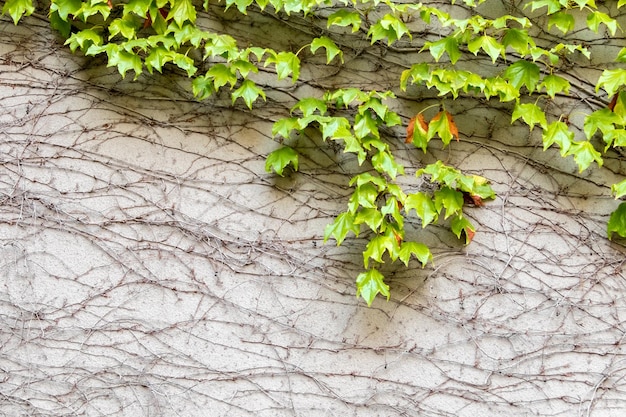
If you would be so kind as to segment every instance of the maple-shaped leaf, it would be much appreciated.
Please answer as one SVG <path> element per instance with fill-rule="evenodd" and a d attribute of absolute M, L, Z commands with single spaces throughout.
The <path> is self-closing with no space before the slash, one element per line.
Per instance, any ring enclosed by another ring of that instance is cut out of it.
<path fill-rule="evenodd" d="M 408 214 L 413 208 L 417 215 L 421 220 L 422 228 L 425 228 L 429 224 L 437 220 L 439 214 L 431 197 L 423 192 L 416 192 L 418 193 L 409 194 L 406 198 L 404 206 L 404 209 Z"/>
<path fill-rule="evenodd" d="M 391 234 L 377 235 L 369 241 L 365 250 L 363 253 L 364 266 L 368 268 L 370 258 L 379 263 L 384 263 L 382 258 L 386 251 L 392 260 L 398 259 L 399 254 L 399 244 L 392 232 Z"/>
<path fill-rule="evenodd" d="M 325 140 L 331 137 L 337 137 L 339 138 L 347 136 L 352 136 L 350 129 L 351 128 L 350 123 L 345 117 L 330 117 L 329 119 L 321 122 L 320 123 L 322 134 L 323 139 Z"/>
<path fill-rule="evenodd" d="M 58 12 L 54 11 L 49 13 L 50 25 L 52 29 L 56 30 L 66 39 L 70 37 L 72 27 L 70 22 L 66 20 L 61 19 Z"/>
<path fill-rule="evenodd" d="M 557 12 L 566 6 L 562 5 L 558 0 L 535 0 L 528 3 L 525 7 L 531 6 L 531 11 L 535 11 L 537 9 L 544 7 L 544 6 L 548 8 L 547 14 L 549 15 Z"/>
<path fill-rule="evenodd" d="M 296 172 L 298 169 L 298 155 L 296 151 L 290 147 L 284 146 L 268 154 L 266 159 L 265 170 L 270 173 L 273 172 L 283 177 L 284 170 L 287 166 L 291 166 Z"/>
<path fill-rule="evenodd" d="M 514 28 L 510 28 L 506 30 L 505 34 L 502 39 L 502 44 L 505 48 L 509 47 L 517 52 L 522 55 L 526 55 L 530 49 L 536 46 L 534 40 L 530 36 L 526 30 Z"/>
<path fill-rule="evenodd" d="M 616 184 L 611 185 L 611 190 L 614 195 L 616 199 L 623 197 L 626 193 L 626 179 L 625 179 Z"/>
<path fill-rule="evenodd" d="M 560 147 L 561 156 L 565 156 L 573 142 L 574 136 L 574 132 L 570 131 L 566 123 L 561 121 L 556 121 L 549 124 L 543 133 L 542 138 L 544 146 L 544 151 L 548 149 L 551 145 L 556 144 Z"/>
<path fill-rule="evenodd" d="M 595 161 L 599 166 L 603 166 L 603 160 L 601 155 L 593 146 L 589 141 L 584 141 L 580 142 L 574 142 L 571 146 L 565 156 L 573 155 L 575 160 L 579 167 L 579 172 L 583 172 L 585 170 Z"/>
<path fill-rule="evenodd" d="M 17 25 L 22 16 L 29 16 L 34 12 L 35 8 L 33 4 L 32 0 L 7 0 L 2 9 L 2 14 L 6 14 L 8 13 L 11 17 L 15 25 Z"/>
<path fill-rule="evenodd" d="M 615 125 L 623 123 L 623 118 L 618 115 L 614 112 L 607 108 L 597 110 L 585 117 L 583 128 L 585 134 L 588 139 L 591 139 L 598 130 L 605 134 L 615 129 Z"/>
<path fill-rule="evenodd" d="M 545 88 L 548 95 L 553 99 L 557 93 L 565 92 L 565 94 L 569 94 L 570 85 L 569 81 L 562 77 L 557 75 L 550 74 L 544 77 L 538 89 Z"/>
<path fill-rule="evenodd" d="M 394 181 L 398 174 L 404 174 L 404 167 L 396 162 L 392 154 L 386 151 L 380 151 L 372 156 L 372 165 L 378 172 L 388 174 Z"/>
<path fill-rule="evenodd" d="M 370 208 L 377 208 L 376 201 L 378 197 L 379 193 L 378 188 L 374 184 L 370 183 L 364 183 L 358 186 L 357 186 L 348 202 L 348 207 L 350 212 L 355 213 L 359 207 Z"/>
<path fill-rule="evenodd" d="M 399 254 L 399 258 L 408 268 L 408 264 L 411 257 L 413 255 L 419 260 L 423 268 L 428 262 L 428 261 L 433 259 L 432 253 L 429 248 L 425 245 L 421 243 L 415 242 L 409 241 L 411 242 L 403 242 L 400 247 Z"/>
<path fill-rule="evenodd" d="M 68 19 L 68 15 L 77 13 L 80 8 L 82 4 L 82 0 L 52 0 L 50 7 L 50 12 L 57 12 L 59 17 L 66 22 Z"/>
<path fill-rule="evenodd" d="M 355 215 L 349 212 L 344 212 L 337 216 L 333 223 L 326 226 L 324 237 L 324 243 L 332 236 L 337 242 L 337 247 L 341 244 L 349 232 L 353 232 L 358 237 L 360 230 L 360 225 L 355 223 Z"/>
<path fill-rule="evenodd" d="M 518 89 L 525 85 L 529 92 L 533 92 L 539 80 L 540 74 L 540 69 L 536 64 L 523 60 L 519 60 L 508 67 L 504 74 L 504 78 L 508 80 L 516 89 Z"/>
<path fill-rule="evenodd" d="M 428 123 L 426 122 L 423 114 L 420 113 L 413 117 L 410 121 L 407 127 L 407 137 L 405 141 L 407 143 L 413 143 L 416 148 L 421 148 L 424 153 L 426 153 L 428 143 L 430 139 L 428 133 Z"/>
<path fill-rule="evenodd" d="M 535 124 L 539 124 L 544 130 L 547 126 L 547 122 L 545 112 L 537 105 L 533 103 L 528 103 L 522 104 L 517 102 L 513 111 L 511 123 L 515 122 L 517 119 L 521 118 L 529 127 L 532 132 Z"/>
<path fill-rule="evenodd" d="M 206 76 L 212 79 L 214 86 L 215 90 L 217 90 L 226 84 L 230 84 L 230 87 L 233 88 L 237 81 L 237 77 L 235 73 L 233 73 L 233 69 L 222 63 L 218 63 L 211 66 L 211 68 L 207 71 Z"/>
<path fill-rule="evenodd" d="M 96 30 L 92 29 L 84 29 L 74 33 L 65 41 L 65 45 L 69 45 L 71 51 L 74 52 L 79 48 L 84 51 L 88 49 L 91 45 L 95 45 L 99 46 L 102 45 L 102 37 Z"/>
<path fill-rule="evenodd" d="M 273 124 L 272 133 L 273 137 L 280 136 L 284 138 L 289 138 L 291 131 L 299 127 L 298 118 L 294 117 L 284 118 L 280 119 Z"/>
<path fill-rule="evenodd" d="M 147 14 L 153 2 L 152 0 L 129 0 L 125 5 L 124 3 L 123 14 L 125 16 L 131 12 L 143 18 L 147 18 Z"/>
<path fill-rule="evenodd" d="M 375 298 L 379 293 L 386 297 L 388 301 L 390 296 L 389 286 L 384 283 L 384 277 L 377 269 L 371 269 L 366 272 L 360 273 L 356 280 L 357 293 L 356 291 L 357 298 L 360 295 L 367 303 L 370 307 Z"/>
<path fill-rule="evenodd" d="M 188 21 L 192 23 L 196 22 L 196 10 L 191 1 L 192 0 L 170 0 L 171 8 L 166 18 L 168 20 L 173 19 L 179 27 L 182 27 L 185 21 Z"/>
<path fill-rule="evenodd" d="M 195 97 L 199 99 L 199 100 L 203 100 L 211 96 L 215 91 L 213 87 L 213 81 L 205 76 L 201 76 L 193 79 L 192 84 L 192 91 Z"/>
<path fill-rule="evenodd" d="M 358 31 L 360 27 L 361 23 L 361 18 L 359 12 L 355 11 L 350 11 L 343 9 L 341 9 L 328 16 L 327 21 L 327 27 L 334 26 L 332 25 L 343 27 L 352 26 L 352 31 L 353 33 Z"/>
<path fill-rule="evenodd" d="M 622 147 L 626 146 L 626 129 L 614 129 L 607 132 L 603 135 L 603 139 L 606 143 L 605 152 L 611 147 Z"/>
<path fill-rule="evenodd" d="M 504 56 L 505 51 L 505 47 L 493 37 L 485 35 L 477 37 L 468 43 L 468 50 L 476 56 L 481 48 L 487 55 L 491 57 L 493 64 L 497 60 L 500 55 Z"/>
<path fill-rule="evenodd" d="M 267 58 L 264 65 L 275 64 L 278 79 L 281 80 L 287 77 L 291 74 L 292 82 L 296 82 L 299 77 L 300 71 L 300 60 L 294 53 L 283 51 Z"/>
<path fill-rule="evenodd" d="M 266 96 L 264 91 L 257 86 L 253 81 L 248 79 L 244 80 L 242 84 L 237 90 L 233 91 L 231 95 L 233 104 L 237 99 L 241 97 L 244 101 L 248 108 L 251 109 L 253 104 L 258 98 L 260 96 L 266 101 Z"/>
<path fill-rule="evenodd" d="M 442 209 L 445 208 L 445 215 L 444 219 L 446 219 L 453 215 L 459 215 L 461 214 L 464 201 L 462 192 L 458 191 L 446 186 L 434 192 L 435 204 L 438 213 L 441 213 Z"/>
<path fill-rule="evenodd" d="M 303 99 L 302 99 L 295 105 L 290 110 L 292 113 L 296 110 L 300 110 L 305 118 L 306 117 L 310 116 L 317 111 L 318 111 L 320 115 L 324 115 L 327 111 L 327 105 L 325 101 L 312 97 L 308 97 Z"/>
<path fill-rule="evenodd" d="M 556 26 L 564 34 L 574 29 L 575 25 L 575 19 L 573 15 L 567 12 L 563 11 L 559 11 L 549 16 L 548 23 L 548 29 L 551 29 L 552 26 Z"/>
<path fill-rule="evenodd" d="M 380 137 L 377 121 L 373 118 L 370 112 L 365 112 L 363 113 L 358 113 L 355 115 L 354 132 L 357 138 L 362 139 L 368 135 L 372 135 L 377 138 Z"/>
<path fill-rule="evenodd" d="M 360 224 L 365 223 L 373 232 L 378 233 L 380 225 L 383 221 L 383 215 L 378 209 L 374 208 L 363 208 L 358 211 L 354 219 L 354 224 Z"/>
<path fill-rule="evenodd" d="M 612 240 L 613 233 L 617 233 L 622 238 L 626 237 L 626 202 L 622 202 L 615 211 L 611 213 L 610 218 L 607 224 L 607 230 L 608 238 Z"/>
<path fill-rule="evenodd" d="M 626 69 L 618 68 L 619 69 L 604 70 L 598 81 L 596 85 L 596 93 L 600 88 L 604 88 L 604 89 L 610 97 L 615 94 L 623 85 L 626 85 Z"/>
<path fill-rule="evenodd" d="M 342 64 L 344 62 L 343 57 L 343 53 L 331 39 L 325 36 L 322 36 L 313 40 L 310 46 L 311 53 L 315 53 L 321 47 L 326 50 L 327 60 L 327 64 L 331 64 L 329 63 L 338 55 Z"/>
<path fill-rule="evenodd" d="M 437 63 L 445 51 L 448 55 L 452 64 L 455 64 L 462 55 L 458 45 L 458 41 L 456 38 L 449 36 L 435 42 L 426 42 L 422 49 L 428 49 L 431 54 L 435 59 Z"/>
<path fill-rule="evenodd" d="M 616 31 L 619 26 L 616 20 L 611 17 L 605 13 L 596 10 L 592 12 L 587 15 L 587 27 L 596 33 L 598 33 L 599 27 L 600 24 L 604 24 L 609 30 L 612 36 L 615 36 Z"/>
<path fill-rule="evenodd" d="M 382 214 L 386 216 L 390 216 L 394 219 L 395 223 L 391 223 L 393 224 L 392 230 L 393 229 L 397 239 L 395 240 L 401 241 L 404 231 L 404 217 L 400 214 L 400 210 L 401 203 L 393 196 L 388 198 L 386 203 L 380 210 Z"/>
<path fill-rule="evenodd" d="M 388 45 L 390 45 L 400 38 L 406 33 L 411 38 L 410 32 L 405 23 L 399 18 L 391 14 L 386 14 L 374 24 L 370 26 L 367 36 L 371 36 L 371 42 L 372 44 L 379 40 L 387 38 Z"/>
<path fill-rule="evenodd" d="M 454 216 L 450 224 L 451 230 L 460 240 L 462 235 L 465 237 L 465 244 L 467 245 L 473 240 L 475 233 L 475 228 L 466 218 L 459 214 L 459 215 Z"/>
<path fill-rule="evenodd" d="M 436 114 L 430 121 L 428 125 L 428 137 L 432 137 L 436 134 L 440 137 L 444 145 L 445 146 L 449 144 L 454 137 L 458 142 L 458 130 L 450 113 L 444 110 Z"/>

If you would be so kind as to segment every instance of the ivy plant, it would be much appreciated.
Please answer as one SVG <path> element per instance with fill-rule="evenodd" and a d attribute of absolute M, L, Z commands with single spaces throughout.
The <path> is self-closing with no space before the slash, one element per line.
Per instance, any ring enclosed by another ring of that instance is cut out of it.
<path fill-rule="evenodd" d="M 409 3 L 386 0 L 344 0 L 337 4 L 322 0 L 224 0 L 223 5 L 245 16 L 252 9 L 286 18 L 293 15 L 312 16 L 326 26 L 323 34 L 295 52 L 251 45 L 243 47 L 230 35 L 206 29 L 197 23 L 199 12 L 209 9 L 209 0 L 201 4 L 187 0 L 51 0 L 47 12 L 51 27 L 60 32 L 70 50 L 90 56 L 105 55 L 109 66 L 117 68 L 121 77 L 158 73 L 174 67 L 191 79 L 191 92 L 201 101 L 221 90 L 229 92 L 233 103 L 241 101 L 250 109 L 267 95 L 250 75 L 272 68 L 278 80 L 289 79 L 295 83 L 300 78 L 302 51 L 325 54 L 326 64 L 341 65 L 345 56 L 340 40 L 346 30 L 384 48 L 399 42 L 409 43 L 421 58 L 401 74 L 395 91 L 409 94 L 417 89 L 434 89 L 441 100 L 436 115 L 427 119 L 427 107 L 405 121 L 389 106 L 396 98 L 393 91 L 365 91 L 349 85 L 316 97 L 302 97 L 285 117 L 273 124 L 272 133 L 284 145 L 267 156 L 266 171 L 280 175 L 299 170 L 298 154 L 290 142 L 294 132 L 317 128 L 324 141 L 339 143 L 345 152 L 354 155 L 363 171 L 347 180 L 352 192 L 345 208 L 324 231 L 325 240 L 333 239 L 339 246 L 350 236 L 365 235 L 367 242 L 363 249 L 363 272 L 356 277 L 356 293 L 370 305 L 378 294 L 390 298 L 390 290 L 380 269 L 382 263 L 399 261 L 408 266 L 411 261 L 424 265 L 433 259 L 430 248 L 422 242 L 407 239 L 407 219 L 412 218 L 423 228 L 436 223 L 446 225 L 465 245 L 470 243 L 477 231 L 463 211 L 467 204 L 479 207 L 496 196 L 487 179 L 437 161 L 419 168 L 415 176 L 426 178 L 433 186 L 419 192 L 406 192 L 398 180 L 406 171 L 394 156 L 390 141 L 394 127 L 406 124 L 405 142 L 425 155 L 434 139 L 449 147 L 462 138 L 453 114 L 446 105 L 460 97 L 511 103 L 511 123 L 522 123 L 540 131 L 544 149 L 557 147 L 562 157 L 572 157 L 581 172 L 593 165 L 602 166 L 605 152 L 626 146 L 626 47 L 615 55 L 615 66 L 603 71 L 595 84 L 597 96 L 606 98 L 607 105 L 594 108 L 584 115 L 583 127 L 571 124 L 569 114 L 552 115 L 545 112 L 551 100 L 571 95 L 567 67 L 570 56 L 590 60 L 592 51 L 582 43 L 566 43 L 569 34 L 583 31 L 616 38 L 623 31 L 615 17 L 626 0 L 597 3 L 593 0 L 522 0 L 511 3 L 514 13 L 490 18 L 480 12 L 483 0 L 451 0 L 447 8 L 439 2 Z M 16 23 L 36 11 L 32 0 L 7 0 L 1 10 Z M 626 237 L 626 202 L 619 203 L 607 222 L 607 237 Z M 461 58 L 483 55 L 496 64 L 493 74 L 476 73 L 459 64 Z M 418 36 L 407 23 L 416 18 L 438 38 Z M 615 198 L 621 200 L 626 194 L 626 179 L 610 187 Z"/>

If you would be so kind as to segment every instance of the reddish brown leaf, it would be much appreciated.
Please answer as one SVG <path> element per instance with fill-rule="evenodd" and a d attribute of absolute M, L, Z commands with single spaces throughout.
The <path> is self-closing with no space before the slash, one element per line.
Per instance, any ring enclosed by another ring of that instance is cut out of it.
<path fill-rule="evenodd" d="M 607 106 L 609 110 L 614 111 L 614 109 L 616 105 L 618 99 L 618 95 L 620 94 L 616 94 L 612 97 L 611 101 L 608 106 Z"/>
<path fill-rule="evenodd" d="M 418 121 L 420 126 L 423 131 L 428 131 L 428 123 L 426 122 L 422 113 L 421 113 L 417 115 L 417 121 Z"/>
<path fill-rule="evenodd" d="M 405 142 L 406 143 L 412 143 L 413 141 L 414 127 L 417 116 L 411 118 L 407 127 L 407 136 Z"/>
<path fill-rule="evenodd" d="M 445 111 L 446 116 L 449 127 L 449 130 L 453 137 L 458 141 L 459 141 L 459 133 L 457 125 L 456 125 L 452 116 L 449 112 Z"/>
<path fill-rule="evenodd" d="M 107 0 L 107 4 L 110 9 L 114 8 L 113 7 L 112 2 L 111 0 Z"/>
<path fill-rule="evenodd" d="M 472 241 L 475 235 L 475 232 L 468 228 L 463 229 L 463 230 L 467 237 L 466 241 L 468 245 L 471 241 Z"/>

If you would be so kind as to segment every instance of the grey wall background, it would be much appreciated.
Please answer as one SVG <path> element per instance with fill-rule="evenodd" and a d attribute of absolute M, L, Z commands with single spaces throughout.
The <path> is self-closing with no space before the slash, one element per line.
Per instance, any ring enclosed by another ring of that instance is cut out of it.
<path fill-rule="evenodd" d="M 301 172 L 282 179 L 264 173 L 264 156 L 278 146 L 271 138 L 271 122 L 285 115 L 297 96 L 350 83 L 383 90 L 397 84 L 398 74 L 416 58 L 401 45 L 383 56 L 379 47 L 355 42 L 342 68 L 323 67 L 324 57 L 309 57 L 296 87 L 261 72 L 257 80 L 270 86 L 267 103 L 250 112 L 224 94 L 198 104 L 187 91 L 187 80 L 174 74 L 123 80 L 101 60 L 71 55 L 42 18 L 32 17 L 16 28 L 3 16 L 0 27 L 0 416 L 622 416 L 626 409 L 625 305 L 624 246 L 606 239 L 605 222 L 617 204 L 610 196 L 609 184 L 622 178 L 625 163 L 617 153 L 606 156 L 606 167 L 579 174 L 572 160 L 562 160 L 555 149 L 544 153 L 539 140 L 520 124 L 510 125 L 510 106 L 485 101 L 459 101 L 453 108 L 463 139 L 444 151 L 433 142 L 433 153 L 464 170 L 491 178 L 499 197 L 484 207 L 467 211 L 479 229 L 472 244 L 464 248 L 446 228 L 422 231 L 416 221 L 412 233 L 432 245 L 435 257 L 433 265 L 386 266 L 392 300 L 377 299 L 371 309 L 354 296 L 354 279 L 359 271 L 364 240 L 350 239 L 340 248 L 322 242 L 323 227 L 347 204 L 349 174 L 356 169 L 353 159 L 321 144 L 314 134 L 297 140 L 303 156 Z M 256 42 L 298 47 L 306 43 L 311 26 L 294 18 L 287 22 L 252 14 L 250 18 L 209 13 L 202 16 L 205 24 Z M 606 98 L 593 98 L 593 84 L 609 52 L 592 65 L 574 61 L 568 75 L 575 87 L 574 99 L 552 104 L 555 114 L 577 108 L 598 108 Z M 407 168 L 407 188 L 422 186 L 410 175 L 434 158 L 403 144 L 403 127 L 388 134 Z M 411 90 L 396 102 L 404 121 L 433 101 L 431 92 Z M 612 54 L 622 40 L 598 40 Z M 493 70 L 490 63 L 477 59 L 467 63 Z"/>

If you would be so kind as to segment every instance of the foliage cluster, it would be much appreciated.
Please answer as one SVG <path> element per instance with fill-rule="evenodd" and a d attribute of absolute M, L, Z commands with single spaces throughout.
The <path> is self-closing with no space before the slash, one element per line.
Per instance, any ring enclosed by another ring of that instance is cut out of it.
<path fill-rule="evenodd" d="M 431 140 L 438 139 L 446 146 L 461 138 L 453 114 L 446 109 L 446 101 L 469 96 L 512 103 L 512 123 L 518 120 L 541 131 L 544 149 L 555 145 L 563 157 L 573 157 L 581 172 L 595 164 L 602 166 L 604 152 L 626 145 L 626 70 L 618 65 L 626 62 L 626 47 L 617 53 L 615 68 L 604 70 L 596 84 L 596 93 L 611 97 L 610 104 L 584 115 L 584 126 L 576 128 L 567 113 L 551 119 L 544 108 L 558 96 L 568 96 L 571 85 L 565 73 L 568 56 L 592 58 L 590 50 L 582 43 L 549 42 L 537 33 L 550 32 L 553 39 L 562 40 L 575 31 L 602 32 L 613 38 L 621 28 L 615 17 L 626 0 L 610 0 L 598 6 L 594 0 L 514 0 L 511 14 L 490 18 L 480 11 L 482 0 L 464 0 L 457 5 L 433 2 L 407 3 L 388 0 L 354 0 L 335 3 L 325 0 L 225 0 L 225 6 L 245 15 L 249 9 L 279 15 L 312 15 L 326 22 L 327 32 L 296 52 L 253 46 L 242 48 L 231 35 L 205 29 L 197 22 L 199 10 L 209 8 L 209 0 L 200 5 L 188 0 L 51 0 L 48 14 L 51 25 L 63 35 L 69 48 L 89 56 L 106 55 L 109 66 L 117 67 L 122 78 L 132 71 L 136 79 L 144 70 L 151 74 L 171 66 L 180 68 L 191 80 L 192 93 L 201 101 L 226 88 L 234 103 L 240 99 L 250 108 L 267 95 L 251 76 L 263 68 L 273 68 L 278 79 L 299 79 L 302 51 L 308 49 L 313 54 L 324 51 L 327 63 L 342 61 L 344 52 L 335 42 L 347 30 L 373 43 L 390 46 L 399 41 L 411 42 L 419 49 L 421 60 L 403 72 L 397 86 L 403 92 L 413 85 L 435 90 L 442 100 L 438 114 L 426 121 L 424 108 L 407 123 L 406 141 L 426 153 Z M 496 196 L 487 179 L 462 172 L 439 161 L 417 170 L 417 177 L 426 176 L 434 184 L 433 191 L 405 193 L 396 180 L 405 170 L 395 159 L 385 134 L 386 128 L 404 123 L 388 104 L 395 96 L 391 91 L 365 91 L 349 87 L 325 93 L 323 97 L 304 97 L 291 110 L 291 114 L 275 123 L 272 134 L 286 143 L 294 132 L 317 128 L 325 141 L 339 142 L 345 152 L 354 154 L 364 171 L 348 180 L 353 191 L 346 208 L 325 230 L 325 239 L 333 238 L 340 245 L 351 232 L 357 236 L 365 230 L 368 242 L 363 252 L 364 271 L 356 279 L 357 293 L 370 305 L 378 294 L 389 297 L 389 289 L 379 268 L 385 260 L 408 262 L 414 257 L 423 265 L 433 259 L 430 249 L 422 242 L 405 240 L 405 219 L 414 212 L 423 227 L 442 221 L 466 244 L 473 239 L 475 228 L 463 212 L 464 204 L 480 205 Z M 267 156 L 266 169 L 279 175 L 298 168 L 298 154 L 292 147 L 284 146 Z M 499 70 L 490 76 L 462 68 L 460 58 L 478 54 L 489 57 Z M 35 11 L 31 0 L 7 0 L 1 10 L 16 22 Z M 626 237 L 626 203 L 621 203 L 610 217 L 606 233 Z M 414 40 L 408 23 L 415 18 L 440 36 L 437 40 Z M 626 196 L 626 179 L 611 186 L 616 199 Z M 601 150 L 594 140 L 599 138 L 604 142 Z"/>

